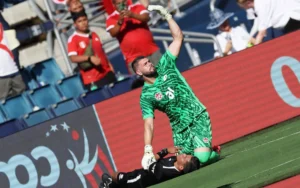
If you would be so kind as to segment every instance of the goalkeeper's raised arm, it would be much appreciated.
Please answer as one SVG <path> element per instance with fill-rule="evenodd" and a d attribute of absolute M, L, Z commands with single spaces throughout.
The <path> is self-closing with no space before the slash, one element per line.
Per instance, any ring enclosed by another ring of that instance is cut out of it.
<path fill-rule="evenodd" d="M 167 22 L 168 22 L 172 37 L 173 37 L 173 41 L 170 45 L 168 49 L 171 53 L 173 55 L 177 57 L 179 54 L 180 50 L 183 40 L 183 34 L 180 28 L 173 18 L 172 19 L 172 15 L 163 7 L 159 5 L 149 5 L 148 8 L 149 11 L 157 11 L 161 16 L 167 20 Z"/>
<path fill-rule="evenodd" d="M 177 23 L 175 21 L 165 8 L 159 5 L 149 5 L 148 8 L 149 11 L 156 11 L 164 18 L 168 21 L 168 22 L 172 37 L 173 37 L 173 41 L 168 48 L 169 51 L 172 55 L 177 57 L 179 54 L 180 50 L 183 40 L 183 35 L 181 30 Z M 144 132 L 144 141 L 146 146 L 152 144 L 153 136 L 153 118 L 152 116 L 148 118 L 145 118 L 144 127 L 145 127 Z M 151 106 L 151 105 L 147 103 L 146 106 Z M 154 111 L 152 110 L 150 109 L 150 111 Z"/>
<path fill-rule="evenodd" d="M 155 96 L 156 100 L 162 99 L 163 95 L 159 89 L 154 87 L 147 92 L 145 88 L 142 92 L 143 93 L 140 102 L 143 113 L 144 123 L 144 143 L 145 141 L 144 155 L 142 161 L 142 165 L 144 169 L 148 169 L 150 164 L 156 161 L 155 156 L 153 153 L 152 143 L 154 126 L 153 124 L 154 112 L 154 108 L 153 104 L 150 99 Z M 174 63 L 176 58 L 179 54 L 180 50 L 183 40 L 183 35 L 181 29 L 173 19 L 171 14 L 169 14 L 167 10 L 163 7 L 159 5 L 149 5 L 148 8 L 149 11 L 157 11 L 162 17 L 166 19 L 169 25 L 173 39 L 173 40 L 168 49 L 166 53 L 168 57 L 173 57 L 173 61 Z M 141 65 L 137 63 L 132 63 L 137 65 L 135 68 L 139 74 L 143 76 L 146 83 L 154 83 L 156 79 L 159 75 L 156 69 L 158 66 L 154 68 L 154 67 L 147 58 L 143 58 L 143 59 L 139 61 Z M 148 69 L 153 70 L 150 75 L 147 72 Z M 159 61 L 168 62 L 164 64 L 172 64 L 168 61 L 161 60 Z M 143 67 L 146 67 L 143 75 L 142 73 Z M 151 69 L 147 68 L 147 62 L 149 65 Z M 161 67 L 165 67 L 164 66 L 160 64 Z M 155 95 L 151 93 L 154 91 Z M 159 76 L 159 80 L 161 80 Z"/>

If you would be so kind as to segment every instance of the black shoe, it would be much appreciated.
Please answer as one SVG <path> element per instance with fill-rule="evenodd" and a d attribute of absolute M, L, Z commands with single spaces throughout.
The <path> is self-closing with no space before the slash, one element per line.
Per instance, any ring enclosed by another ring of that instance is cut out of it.
<path fill-rule="evenodd" d="M 100 181 L 99 188 L 105 188 L 104 184 L 105 183 L 101 182 Z"/>
<path fill-rule="evenodd" d="M 106 173 L 105 172 L 102 176 L 102 180 L 105 188 L 109 188 L 111 183 L 112 183 L 112 179 L 110 175 Z"/>

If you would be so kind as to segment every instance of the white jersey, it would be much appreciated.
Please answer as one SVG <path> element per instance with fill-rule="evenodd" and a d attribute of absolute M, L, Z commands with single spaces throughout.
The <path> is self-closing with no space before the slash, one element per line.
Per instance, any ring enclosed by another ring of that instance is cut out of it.
<path fill-rule="evenodd" d="M 0 77 L 2 77 L 10 75 L 18 72 L 19 71 L 14 59 L 13 55 L 11 51 L 8 47 L 8 44 L 4 34 L 4 30 L 2 25 L 0 22 L 0 59 L 1 57 L 0 66 Z"/>
<path fill-rule="evenodd" d="M 296 20 L 300 20 L 300 0 L 255 0 L 254 3 L 254 8 L 258 18 L 258 24 L 259 22 L 258 29 L 259 31 L 267 29 L 271 27 L 276 28 L 281 28 L 285 27 L 288 22 L 291 18 Z"/>

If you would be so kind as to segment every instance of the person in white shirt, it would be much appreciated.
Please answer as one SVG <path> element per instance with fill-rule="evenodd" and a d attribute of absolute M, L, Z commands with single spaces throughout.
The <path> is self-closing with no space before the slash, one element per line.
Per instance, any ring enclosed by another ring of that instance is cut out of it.
<path fill-rule="evenodd" d="M 235 52 L 240 51 L 246 48 L 247 48 L 249 41 L 254 43 L 254 40 L 249 34 L 244 27 L 240 26 L 235 27 L 231 27 L 229 22 L 228 19 L 235 14 L 231 13 L 225 13 L 219 9 L 215 8 L 210 14 L 211 21 L 207 27 L 207 29 L 214 29 L 219 28 L 220 33 L 216 36 L 217 39 L 220 45 L 221 49 L 223 53 L 221 56 L 217 50 L 217 46 L 215 43 L 214 47 L 215 51 L 216 51 L 214 55 L 215 58 L 220 58 L 218 57 L 229 55 Z"/>
<path fill-rule="evenodd" d="M 251 9 L 246 9 L 247 17 L 248 20 L 253 20 L 253 25 L 250 32 L 250 36 L 253 37 L 258 31 L 258 21 L 257 16 L 253 8 L 249 8 Z"/>
<path fill-rule="evenodd" d="M 300 0 L 237 0 L 237 2 L 242 8 L 246 9 L 253 8 L 257 16 L 258 22 L 258 35 L 257 33 L 255 44 L 261 43 L 263 39 L 266 34 L 266 30 L 271 27 L 278 29 L 283 29 L 283 33 L 289 33 L 294 31 L 300 28 Z"/>
<path fill-rule="evenodd" d="M 4 32 L 2 24 L 0 22 L 0 59 L 1 57 L 0 68 L 0 100 L 17 95 L 21 93 L 25 90 L 25 85 L 23 81 L 22 77 L 16 64 L 14 60 L 14 57 L 11 51 L 8 47 L 8 44 L 4 34 Z"/>

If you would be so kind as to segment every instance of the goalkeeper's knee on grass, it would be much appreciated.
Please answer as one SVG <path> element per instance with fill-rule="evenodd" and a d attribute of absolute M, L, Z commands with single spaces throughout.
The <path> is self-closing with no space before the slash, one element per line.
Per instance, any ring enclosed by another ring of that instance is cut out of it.
<path fill-rule="evenodd" d="M 210 151 L 202 151 L 200 152 L 196 152 L 195 151 L 194 156 L 198 158 L 201 163 L 203 164 L 207 163 L 210 157 L 211 153 Z"/>
<path fill-rule="evenodd" d="M 215 162 L 219 159 L 219 154 L 217 152 L 213 151 L 200 151 L 202 152 L 198 151 L 200 152 L 196 152 L 195 151 L 194 156 L 197 157 L 202 164 L 209 164 Z"/>

